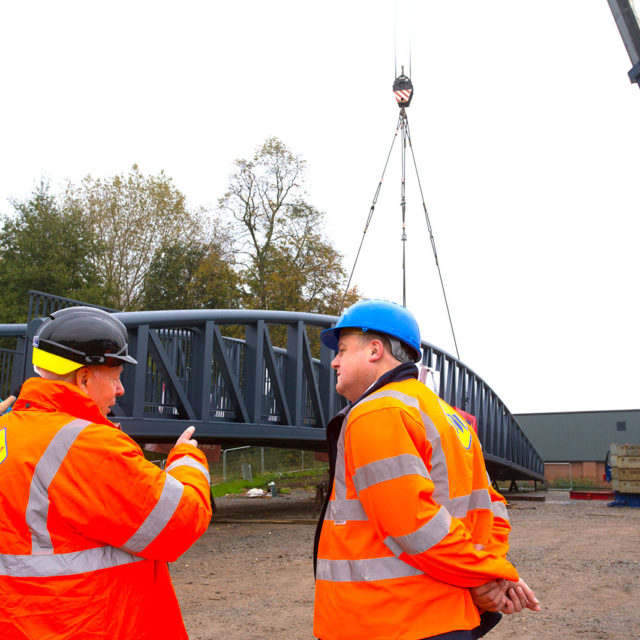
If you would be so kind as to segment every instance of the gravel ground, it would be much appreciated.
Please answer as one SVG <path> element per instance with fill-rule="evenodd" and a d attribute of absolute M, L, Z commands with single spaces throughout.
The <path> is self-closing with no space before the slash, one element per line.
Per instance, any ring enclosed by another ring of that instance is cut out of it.
<path fill-rule="evenodd" d="M 227 497 L 217 500 L 218 510 L 208 530 L 192 548 L 171 566 L 171 572 L 191 640 L 312 640 L 313 596 L 312 548 L 316 517 L 315 494 L 295 490 L 291 495 L 269 498 Z M 608 508 L 605 501 L 570 501 L 561 494 L 550 494 L 545 502 L 511 501 L 509 509 L 512 526 L 510 558 L 541 601 L 542 612 L 527 612 L 507 617 L 486 637 L 495 640 L 528 639 L 543 640 L 640 639 L 640 509 Z"/>

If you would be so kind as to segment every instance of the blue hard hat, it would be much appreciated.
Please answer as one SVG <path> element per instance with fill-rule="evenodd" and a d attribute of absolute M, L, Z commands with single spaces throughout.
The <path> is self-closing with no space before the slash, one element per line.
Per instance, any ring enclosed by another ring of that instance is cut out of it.
<path fill-rule="evenodd" d="M 384 300 L 372 299 L 357 302 L 346 310 L 333 328 L 322 331 L 320 336 L 323 344 L 334 350 L 338 350 L 338 342 L 341 329 L 348 328 L 355 328 L 364 331 L 370 330 L 396 338 L 414 351 L 414 362 L 421 359 L 419 326 L 413 314 L 404 307 L 396 303 Z"/>

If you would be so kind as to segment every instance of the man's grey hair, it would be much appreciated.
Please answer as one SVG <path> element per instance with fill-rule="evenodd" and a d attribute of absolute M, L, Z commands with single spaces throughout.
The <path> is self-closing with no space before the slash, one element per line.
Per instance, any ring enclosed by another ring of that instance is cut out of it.
<path fill-rule="evenodd" d="M 361 334 L 363 342 L 377 339 L 381 341 L 385 350 L 387 350 L 395 359 L 401 363 L 414 363 L 415 359 L 413 351 L 406 345 L 398 339 L 388 335 L 369 330 Z"/>

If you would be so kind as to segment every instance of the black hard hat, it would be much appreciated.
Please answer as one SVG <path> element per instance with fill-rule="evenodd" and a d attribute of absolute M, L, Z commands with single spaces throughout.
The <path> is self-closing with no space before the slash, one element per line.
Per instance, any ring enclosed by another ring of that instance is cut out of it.
<path fill-rule="evenodd" d="M 137 364 L 136 360 L 127 354 L 127 330 L 121 321 L 111 314 L 98 308 L 80 306 L 62 309 L 53 313 L 40 326 L 33 339 L 33 364 L 47 370 L 62 375 L 84 366 L 104 365 L 114 367 L 126 363 Z"/>

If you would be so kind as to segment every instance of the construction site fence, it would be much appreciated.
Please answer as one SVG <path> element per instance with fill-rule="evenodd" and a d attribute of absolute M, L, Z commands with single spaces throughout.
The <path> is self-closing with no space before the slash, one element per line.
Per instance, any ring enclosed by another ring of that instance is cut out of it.
<path fill-rule="evenodd" d="M 221 449 L 219 461 L 209 465 L 212 484 L 244 479 L 250 481 L 257 476 L 268 474 L 293 474 L 313 470 L 321 471 L 328 469 L 328 463 L 318 459 L 313 451 L 250 446 Z"/>

